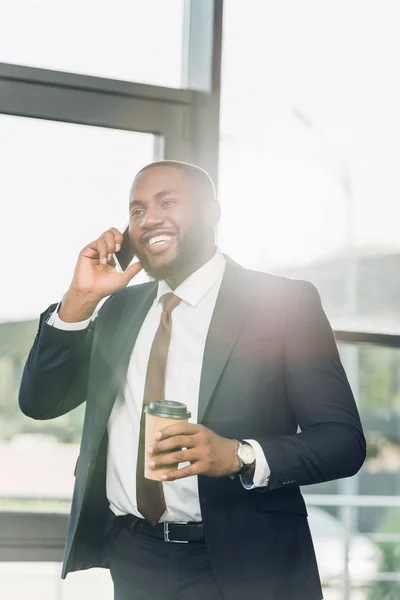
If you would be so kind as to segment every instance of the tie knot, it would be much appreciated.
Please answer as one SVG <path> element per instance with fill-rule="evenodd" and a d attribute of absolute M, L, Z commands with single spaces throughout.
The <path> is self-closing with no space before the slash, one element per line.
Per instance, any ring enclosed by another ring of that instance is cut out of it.
<path fill-rule="evenodd" d="M 163 310 L 170 314 L 172 313 L 172 312 L 178 305 L 181 301 L 181 298 L 170 292 L 165 294 L 161 297 L 162 307 L 163 305 Z"/>

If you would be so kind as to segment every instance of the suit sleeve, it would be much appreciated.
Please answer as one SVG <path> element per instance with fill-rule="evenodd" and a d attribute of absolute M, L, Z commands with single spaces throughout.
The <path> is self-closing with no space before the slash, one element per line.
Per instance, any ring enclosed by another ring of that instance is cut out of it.
<path fill-rule="evenodd" d="M 53 313 L 57 305 L 53 304 L 41 315 L 38 331 L 24 368 L 19 393 L 19 405 L 22 412 L 29 417 L 42 420 L 55 418 L 69 412 L 84 402 L 86 397 L 89 363 L 93 336 L 97 320 L 92 321 L 86 329 L 78 331 L 62 330 L 47 324 L 48 317 Z"/>
<path fill-rule="evenodd" d="M 288 401 L 296 417 L 302 433 L 258 439 L 263 449 L 270 468 L 269 490 L 289 486 L 302 486 L 352 476 L 361 468 L 366 456 L 366 444 L 356 404 L 340 359 L 332 330 L 322 307 L 318 292 L 312 284 L 303 281 L 301 295 L 297 302 L 297 307 L 291 310 L 287 322 L 285 349 L 285 375 Z"/>

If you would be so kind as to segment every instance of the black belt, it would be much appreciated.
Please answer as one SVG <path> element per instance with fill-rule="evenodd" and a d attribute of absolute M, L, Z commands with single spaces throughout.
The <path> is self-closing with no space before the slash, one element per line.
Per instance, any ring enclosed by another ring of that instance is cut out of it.
<path fill-rule="evenodd" d="M 181 543 L 196 542 L 204 542 L 205 540 L 203 523 L 199 522 L 163 522 L 159 523 L 154 527 L 145 520 L 130 514 L 116 517 L 117 523 L 122 527 L 131 531 L 169 542 Z"/>

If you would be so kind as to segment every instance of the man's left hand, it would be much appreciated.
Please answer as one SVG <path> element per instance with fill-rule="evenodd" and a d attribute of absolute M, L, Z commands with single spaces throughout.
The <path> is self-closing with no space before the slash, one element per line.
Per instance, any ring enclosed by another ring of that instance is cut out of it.
<path fill-rule="evenodd" d="M 238 441 L 222 437 L 202 425 L 185 422 L 163 428 L 156 436 L 155 444 L 148 449 L 149 461 L 149 467 L 153 469 L 190 461 L 190 465 L 161 476 L 164 481 L 171 481 L 194 475 L 206 475 L 212 477 L 220 477 L 234 474 L 240 471 L 240 462 L 236 454 Z"/>

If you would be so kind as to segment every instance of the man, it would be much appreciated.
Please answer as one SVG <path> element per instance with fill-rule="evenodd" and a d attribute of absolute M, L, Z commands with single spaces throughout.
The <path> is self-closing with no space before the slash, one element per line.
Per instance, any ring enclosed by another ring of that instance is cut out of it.
<path fill-rule="evenodd" d="M 81 251 L 70 286 L 57 313 L 55 304 L 42 314 L 38 333 L 26 364 L 20 391 L 21 411 L 38 420 L 58 417 L 86 401 L 86 410 L 62 574 L 95 566 L 110 567 L 116 600 L 209 599 L 242 600 L 244 596 L 274 600 L 316 600 L 322 597 L 320 584 L 300 486 L 355 475 L 365 459 L 365 443 L 357 409 L 336 349 L 335 341 L 315 288 L 310 283 L 247 270 L 225 257 L 215 245 L 214 229 L 221 215 L 212 183 L 205 171 L 187 163 L 164 161 L 148 165 L 137 174 L 130 193 L 130 239 L 139 261 L 121 274 L 114 269 L 113 255 L 124 241 L 120 232 L 111 228 Z M 155 399 L 184 402 L 192 414 L 191 422 L 162 428 L 149 448 L 143 447 L 143 408 Z M 142 476 L 145 460 L 150 468 L 181 463 L 162 482 L 151 482 Z M 248 198 L 237 208 L 243 212 L 243 227 L 250 227 L 256 209 Z M 156 282 L 126 287 L 142 266 Z M 148 397 L 159 372 L 164 398 Z M 109 295 L 107 300 L 93 319 L 98 302 Z"/>

